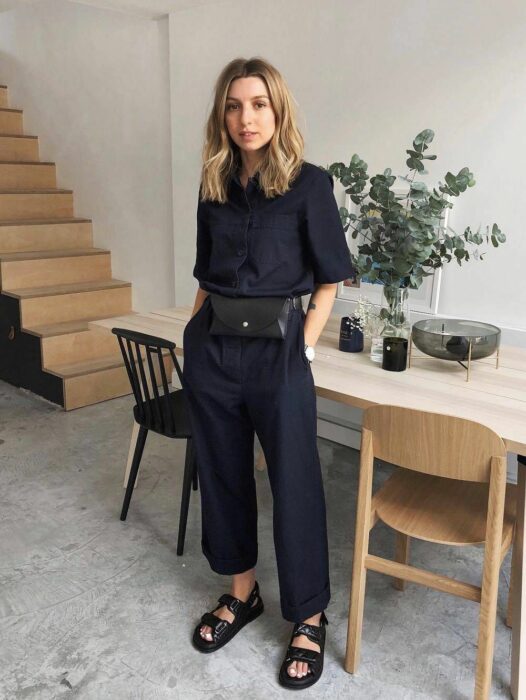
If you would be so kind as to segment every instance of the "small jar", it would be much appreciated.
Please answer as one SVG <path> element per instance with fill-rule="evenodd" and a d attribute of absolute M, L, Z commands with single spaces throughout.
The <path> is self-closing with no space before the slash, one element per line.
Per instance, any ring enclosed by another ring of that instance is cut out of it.
<path fill-rule="evenodd" d="M 364 343 L 364 335 L 363 330 L 361 327 L 360 318 L 353 315 L 349 317 L 347 316 L 342 317 L 340 327 L 339 350 L 346 352 L 359 352 L 363 351 Z"/>

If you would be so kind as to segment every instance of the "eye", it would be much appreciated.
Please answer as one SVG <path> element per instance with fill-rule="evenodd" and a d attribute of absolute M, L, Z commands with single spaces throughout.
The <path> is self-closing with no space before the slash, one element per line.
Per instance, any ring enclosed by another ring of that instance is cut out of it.
<path fill-rule="evenodd" d="M 266 103 L 262 102 L 259 102 L 255 104 L 259 105 L 257 106 L 265 107 L 267 106 Z"/>
<path fill-rule="evenodd" d="M 231 104 L 227 105 L 227 111 L 230 111 L 231 109 L 232 108 L 237 106 L 237 105 L 233 103 L 229 103 Z"/>

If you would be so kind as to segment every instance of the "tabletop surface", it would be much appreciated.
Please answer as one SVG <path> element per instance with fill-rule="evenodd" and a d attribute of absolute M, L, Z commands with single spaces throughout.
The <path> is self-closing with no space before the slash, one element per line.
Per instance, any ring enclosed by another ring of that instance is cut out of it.
<path fill-rule="evenodd" d="M 504 439 L 510 452 L 526 454 L 526 349 L 513 346 L 501 346 L 498 370 L 495 365 L 495 356 L 472 362 L 470 382 L 466 382 L 466 370 L 456 362 L 435 359 L 424 355 L 413 347 L 412 366 L 404 372 L 388 372 L 370 360 L 367 344 L 362 353 L 349 353 L 338 350 L 340 316 L 332 313 L 316 345 L 316 356 L 311 366 L 317 395 L 356 407 L 363 408 L 376 403 L 401 405 L 423 410 L 434 411 L 478 421 L 490 427 Z M 183 330 L 191 315 L 192 306 L 180 306 L 147 313 L 136 313 L 89 322 L 89 327 L 110 330 L 114 327 L 124 327 L 171 340 L 176 343 L 176 354 L 183 355 Z"/>

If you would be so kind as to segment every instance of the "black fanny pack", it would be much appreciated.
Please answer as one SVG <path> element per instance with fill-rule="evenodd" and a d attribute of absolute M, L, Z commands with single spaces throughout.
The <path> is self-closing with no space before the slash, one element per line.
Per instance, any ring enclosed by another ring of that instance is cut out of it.
<path fill-rule="evenodd" d="M 213 310 L 213 318 L 208 332 L 217 335 L 231 335 L 253 337 L 285 338 L 287 330 L 290 308 L 301 305 L 301 297 L 229 297 L 218 294 L 210 293 L 209 295 Z"/>

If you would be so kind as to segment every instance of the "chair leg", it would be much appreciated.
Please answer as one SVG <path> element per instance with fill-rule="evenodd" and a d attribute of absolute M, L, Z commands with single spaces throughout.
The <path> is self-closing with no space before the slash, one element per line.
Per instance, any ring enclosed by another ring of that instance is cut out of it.
<path fill-rule="evenodd" d="M 148 432 L 148 430 L 142 426 L 140 426 L 129 476 L 124 500 L 120 518 L 121 521 L 126 520 L 128 510 L 137 476 Z"/>
<path fill-rule="evenodd" d="M 181 501 L 179 525 L 177 548 L 176 552 L 178 556 L 183 554 L 189 506 L 191 491 L 191 487 L 194 475 L 196 472 L 196 463 L 194 446 L 192 438 L 187 438 L 184 473 L 183 480 Z"/>
<path fill-rule="evenodd" d="M 512 628 L 513 612 L 513 608 L 512 604 L 513 598 L 513 583 L 515 576 L 516 568 L 518 564 L 518 558 L 516 554 L 517 549 L 515 546 L 513 540 L 512 545 L 512 558 L 511 562 L 510 583 L 508 597 L 507 612 L 506 616 L 505 623 L 509 628 Z M 514 540 L 515 538 L 515 532 L 514 534 Z"/>
<path fill-rule="evenodd" d="M 396 531 L 395 536 L 396 536 L 395 545 L 395 554 L 394 561 L 405 564 L 409 564 L 410 541 L 410 537 L 403 533 Z M 404 591 L 407 583 L 404 579 L 394 578 L 393 581 L 393 586 L 400 591 Z"/>
<path fill-rule="evenodd" d="M 362 429 L 362 437 L 359 482 L 354 551 L 348 623 L 347 642 L 345 661 L 345 670 L 350 673 L 355 673 L 359 665 L 360 657 L 366 582 L 366 575 L 365 558 L 368 552 L 371 512 L 371 502 L 373 463 L 372 434 L 368 430 Z"/>
<path fill-rule="evenodd" d="M 124 479 L 123 488 L 125 489 L 127 486 L 132 464 L 140 426 L 137 422 L 134 421 L 130 441 L 128 457 L 127 462 Z M 138 479 L 135 483 L 135 488 L 137 487 Z"/>
<path fill-rule="evenodd" d="M 475 687 L 474 700 L 488 700 L 490 696 L 492 673 L 498 592 L 504 508 L 506 469 L 506 459 L 499 457 L 493 457 L 492 462 L 486 532 L 486 538 L 482 582 Z"/>

